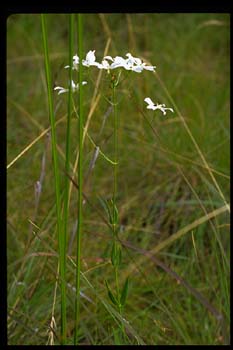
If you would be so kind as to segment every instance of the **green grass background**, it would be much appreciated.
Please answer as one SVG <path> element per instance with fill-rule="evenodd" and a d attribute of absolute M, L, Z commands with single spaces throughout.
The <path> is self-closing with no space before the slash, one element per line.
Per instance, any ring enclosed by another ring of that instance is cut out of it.
<path fill-rule="evenodd" d="M 229 60 L 229 28 L 230 18 L 229 14 L 185 14 L 87 14 L 83 15 L 84 29 L 84 52 L 95 49 L 98 62 L 102 59 L 107 40 L 111 38 L 108 54 L 124 56 L 128 52 L 137 57 L 144 57 L 157 67 L 157 71 L 182 114 L 214 174 L 227 202 L 229 202 L 230 133 L 229 104 L 230 67 Z M 120 156 L 118 206 L 122 227 L 121 238 L 140 248 L 148 251 L 177 231 L 205 214 L 201 205 L 210 212 L 224 204 L 176 112 L 163 117 L 159 111 L 154 118 L 152 111 L 146 111 L 143 99 L 148 96 L 153 100 L 174 108 L 155 76 L 150 71 L 140 74 L 133 74 L 121 84 L 118 90 L 118 112 L 120 120 L 119 145 Z M 228 342 L 229 330 L 229 214 L 226 212 L 199 226 L 156 255 L 202 294 L 224 317 L 225 335 L 219 323 L 195 297 L 151 261 L 147 260 L 131 274 L 129 296 L 124 315 L 138 336 L 147 344 L 220 344 Z M 7 199 L 8 319 L 8 344 L 46 344 L 52 307 L 57 265 L 57 257 L 40 255 L 57 249 L 55 203 L 51 148 L 47 148 L 45 178 L 35 223 L 40 229 L 33 228 L 42 238 L 34 237 L 28 219 L 33 220 L 35 208 L 34 184 L 40 177 L 42 157 L 46 149 L 46 137 L 43 137 L 7 170 Z M 7 21 L 7 165 L 49 125 L 40 20 L 39 15 L 11 15 Z M 84 222 L 82 270 L 94 289 L 82 280 L 82 290 L 94 303 L 82 299 L 80 339 L 81 344 L 115 344 L 116 323 L 100 301 L 108 302 L 103 279 L 114 281 L 107 253 L 110 240 L 108 229 L 90 206 L 84 204 Z M 48 28 L 53 80 L 55 85 L 67 86 L 68 72 L 63 68 L 68 62 L 68 15 L 48 15 Z M 106 74 L 103 74 L 99 90 L 101 97 L 90 123 L 88 132 L 104 153 L 111 158 L 113 154 L 113 113 L 108 117 L 101 133 L 103 118 L 109 107 L 110 90 Z M 92 203 L 101 209 L 97 196 L 112 197 L 113 171 L 111 165 L 99 155 L 94 169 L 83 188 Z M 94 67 L 86 78 L 88 85 L 84 87 L 84 115 L 88 114 L 98 71 Z M 66 96 L 53 93 L 57 120 L 66 114 L 67 107 Z M 68 337 L 72 343 L 74 294 L 68 287 Z M 69 236 L 76 221 L 77 192 L 74 188 L 71 195 L 69 226 Z M 142 255 L 130 250 L 124 251 L 122 273 Z M 84 149 L 84 182 L 94 150 L 87 138 Z M 65 152 L 65 121 L 57 126 L 57 139 L 61 151 Z M 71 161 L 74 162 L 77 145 L 77 119 L 72 120 L 72 146 Z M 58 288 L 55 316 L 58 328 L 55 343 L 59 344 L 60 292 Z M 67 280 L 71 285 L 75 284 L 74 268 L 69 264 Z M 157 138 L 137 108 L 142 109 L 158 133 Z M 129 334 L 130 344 L 137 344 L 136 338 Z M 61 171 L 64 166 L 62 155 L 59 160 Z M 75 255 L 74 243 L 70 254 Z"/>

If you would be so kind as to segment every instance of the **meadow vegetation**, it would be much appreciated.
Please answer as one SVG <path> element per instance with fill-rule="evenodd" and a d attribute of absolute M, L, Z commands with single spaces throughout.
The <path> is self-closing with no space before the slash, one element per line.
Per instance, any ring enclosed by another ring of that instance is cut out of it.
<path fill-rule="evenodd" d="M 230 66 L 229 62 L 230 18 L 228 14 L 207 13 L 203 14 L 83 14 L 83 57 L 90 50 L 94 50 L 98 63 L 107 55 L 124 57 L 129 53 L 156 67 L 155 72 L 123 72 L 116 90 L 116 103 L 112 104 L 113 96 L 108 72 L 94 67 L 82 70 L 82 78 L 89 83 L 82 87 L 82 110 L 84 129 L 82 172 L 83 176 L 82 207 L 83 212 L 80 277 L 80 312 L 76 338 L 78 344 L 105 345 L 109 344 L 190 345 L 229 344 L 230 302 L 229 292 L 230 254 L 229 196 L 230 188 Z M 61 283 L 58 270 L 59 253 L 54 172 L 45 63 L 40 15 L 22 15 L 11 15 L 7 22 L 7 270 L 8 344 L 18 345 L 61 344 L 61 336 Z M 67 200 L 68 206 L 65 284 L 66 310 L 66 344 L 73 344 L 75 328 L 76 262 L 76 233 L 77 229 L 79 132 L 78 127 L 79 93 L 69 94 L 75 107 L 70 114 L 70 157 L 67 164 L 67 102 L 69 93 L 58 94 L 54 86 L 68 87 L 69 69 L 63 68 L 70 63 L 69 48 L 69 14 L 48 14 L 46 18 L 53 102 L 56 127 L 57 155 L 61 201 Z M 109 218 L 109 211 L 114 190 L 114 160 L 117 160 L 117 187 L 115 202 L 118 214 L 118 231 L 116 235 Z M 124 307 L 116 306 L 109 296 L 109 290 L 117 295 L 128 282 L 128 291 Z M 175 113 L 148 110 L 144 101 L 148 97 L 173 109 Z M 78 26 L 74 21 L 74 54 L 78 52 Z M 114 249 L 121 249 L 121 263 L 115 267 L 113 253 Z M 114 116 L 116 112 L 118 120 L 117 149 L 114 140 Z M 74 81 L 78 83 L 78 73 L 73 71 Z"/>

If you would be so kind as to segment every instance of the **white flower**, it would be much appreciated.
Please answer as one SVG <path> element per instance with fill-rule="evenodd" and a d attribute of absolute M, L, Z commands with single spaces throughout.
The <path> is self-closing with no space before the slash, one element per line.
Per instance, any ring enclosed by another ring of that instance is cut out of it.
<path fill-rule="evenodd" d="M 105 59 L 103 60 L 102 60 L 101 64 L 98 65 L 99 70 L 100 69 L 104 69 L 109 70 L 110 68 L 109 62 Z"/>
<path fill-rule="evenodd" d="M 62 87 L 58 86 L 53 89 L 55 90 L 59 90 L 58 93 L 58 95 L 64 93 L 68 91 L 69 90 Z"/>
<path fill-rule="evenodd" d="M 75 92 L 79 90 L 79 83 L 75 84 L 73 80 L 72 81 L 72 92 Z M 84 81 L 83 80 L 82 85 L 86 85 L 87 83 L 88 82 Z"/>
<path fill-rule="evenodd" d="M 83 61 L 82 59 L 82 65 L 87 67 L 91 66 L 95 66 L 99 67 L 100 64 L 97 61 L 96 63 L 95 50 L 91 51 L 91 50 L 87 53 L 85 61 L 84 59 Z"/>
<path fill-rule="evenodd" d="M 131 69 L 130 65 L 128 65 L 126 60 L 123 58 L 119 56 L 116 56 L 113 60 L 113 62 L 110 67 L 112 69 L 118 68 L 121 67 L 127 69 L 125 70 L 129 70 Z"/>
<path fill-rule="evenodd" d="M 127 59 L 126 60 L 127 64 L 130 65 L 136 64 L 137 65 L 141 65 L 142 63 L 141 59 L 134 57 L 129 53 L 128 53 L 125 55 L 129 58 Z"/>
<path fill-rule="evenodd" d="M 74 70 L 78 70 L 79 61 L 79 57 L 77 54 L 73 56 L 73 65 L 72 69 Z M 64 67 L 66 69 L 70 67 L 71 66 L 67 65 Z"/>
<path fill-rule="evenodd" d="M 150 71 L 155 71 L 156 66 L 147 66 L 145 62 L 144 64 L 141 59 L 133 56 L 129 53 L 126 54 L 127 58 L 125 59 L 119 56 L 117 56 L 113 59 L 110 57 L 112 56 L 105 56 L 109 58 L 109 59 L 113 60 L 113 62 L 110 67 L 112 69 L 120 67 L 124 68 L 127 70 L 131 70 L 135 72 L 140 73 L 144 70 L 143 69 Z"/>
<path fill-rule="evenodd" d="M 166 115 L 166 110 L 169 110 L 174 113 L 174 110 L 171 108 L 167 108 L 166 109 L 165 104 L 158 104 L 157 102 L 156 106 L 153 101 L 148 97 L 143 100 L 149 105 L 147 105 L 147 109 L 151 109 L 154 110 L 158 109 L 161 110 L 164 115 Z"/>
<path fill-rule="evenodd" d="M 99 70 L 100 69 L 104 69 L 108 70 L 117 68 L 121 67 L 126 69 L 129 70 L 129 67 L 127 65 L 126 60 L 119 56 L 117 56 L 114 58 L 113 58 L 110 56 L 105 56 L 101 63 L 101 64 L 98 65 Z M 113 61 L 112 62 L 110 65 L 109 61 Z"/>
<path fill-rule="evenodd" d="M 79 57 L 77 54 L 73 56 L 73 65 L 78 67 L 79 61 Z"/>
<path fill-rule="evenodd" d="M 86 54 L 86 58 L 82 60 L 82 65 L 88 67 L 93 66 L 97 66 L 98 68 L 100 64 L 97 61 L 96 63 L 95 50 L 91 50 Z M 78 70 L 79 62 L 79 57 L 77 54 L 73 56 L 73 65 L 72 69 L 77 70 Z M 69 68 L 69 65 L 68 65 L 64 67 L 67 68 Z"/>
<path fill-rule="evenodd" d="M 147 66 L 145 62 L 144 64 L 140 58 L 133 57 L 130 53 L 127 53 L 126 55 L 128 58 L 126 60 L 127 65 L 129 66 L 131 70 L 137 72 L 137 73 L 141 73 L 143 69 L 151 71 L 155 71 L 156 66 Z"/>
<path fill-rule="evenodd" d="M 58 86 L 53 89 L 55 90 L 59 90 L 58 93 L 58 95 L 69 91 L 70 90 L 65 88 Z M 75 92 L 79 90 L 79 83 L 75 84 L 73 80 L 72 80 L 71 84 L 72 92 Z M 84 81 L 83 80 L 82 85 L 86 85 L 87 83 L 88 82 Z"/>

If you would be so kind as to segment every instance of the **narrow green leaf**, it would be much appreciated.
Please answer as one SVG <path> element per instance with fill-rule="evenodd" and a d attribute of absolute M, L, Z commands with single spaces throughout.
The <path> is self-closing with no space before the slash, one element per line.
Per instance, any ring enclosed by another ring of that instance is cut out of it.
<path fill-rule="evenodd" d="M 112 292 L 106 280 L 105 279 L 105 283 L 108 291 L 109 300 L 110 299 L 114 305 L 118 306 L 118 302 L 116 298 Z"/>
<path fill-rule="evenodd" d="M 113 221 L 111 213 L 111 207 L 110 209 L 108 201 L 103 198 L 99 196 L 98 198 L 106 213 L 107 214 L 109 223 L 112 224 Z"/>
<path fill-rule="evenodd" d="M 122 290 L 120 301 L 121 305 L 123 306 L 125 305 L 128 293 L 129 281 L 129 279 L 128 276 L 125 282 L 124 286 Z"/>

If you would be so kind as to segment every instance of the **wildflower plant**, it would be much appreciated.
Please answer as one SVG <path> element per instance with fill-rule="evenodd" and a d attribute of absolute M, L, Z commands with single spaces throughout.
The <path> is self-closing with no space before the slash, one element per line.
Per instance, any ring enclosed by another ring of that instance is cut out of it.
<path fill-rule="evenodd" d="M 129 285 L 129 278 L 126 278 L 121 289 L 119 283 L 119 270 L 122 264 L 122 247 L 121 242 L 118 236 L 120 225 L 119 214 L 117 206 L 118 178 L 119 157 L 118 146 L 118 137 L 119 123 L 117 93 L 117 89 L 121 83 L 121 71 L 132 72 L 139 74 L 144 71 L 155 72 L 156 66 L 149 65 L 143 62 L 141 58 L 135 57 L 130 53 L 126 53 L 125 57 L 117 56 L 113 57 L 109 55 L 103 57 L 99 63 L 96 59 L 95 50 L 89 50 L 84 57 L 82 50 L 82 16 L 78 14 L 78 53 L 72 56 L 73 48 L 72 40 L 74 39 L 74 20 L 71 14 L 70 25 L 70 59 L 68 64 L 64 68 L 69 70 L 69 78 L 68 87 L 56 86 L 54 89 L 59 95 L 68 92 L 68 108 L 67 135 L 66 164 L 66 172 L 69 173 L 70 133 L 71 94 L 78 93 L 78 117 L 79 121 L 78 126 L 79 148 L 78 185 L 79 192 L 78 201 L 78 229 L 77 240 L 76 281 L 75 318 L 75 325 L 74 344 L 78 344 L 79 305 L 80 293 L 80 268 L 82 221 L 82 191 L 83 133 L 83 86 L 87 85 L 88 81 L 83 81 L 83 70 L 88 69 L 97 69 L 106 71 L 111 91 L 111 103 L 113 107 L 114 127 L 113 135 L 114 151 L 114 159 L 112 161 L 100 151 L 99 147 L 97 147 L 98 151 L 110 162 L 113 168 L 113 189 L 112 198 L 109 200 L 100 199 L 102 205 L 107 215 L 112 238 L 111 246 L 110 259 L 114 271 L 115 281 L 115 291 L 112 290 L 107 280 L 105 282 L 108 296 L 113 305 L 116 307 L 121 317 L 127 300 Z M 62 321 L 62 339 L 64 344 L 66 338 L 65 293 L 65 261 L 66 237 L 68 214 L 68 184 L 66 183 L 64 227 L 64 237 L 62 238 L 61 226 L 59 226 L 60 233 L 59 234 L 60 240 L 63 240 L 63 247 L 61 253 L 61 262 L 63 267 L 62 280 L 63 291 L 62 312 L 63 316 Z M 163 104 L 155 104 L 148 96 L 143 100 L 147 103 L 147 108 L 154 111 L 159 110 L 165 115 L 169 111 L 174 112 L 172 108 L 168 108 Z M 123 323 L 120 327 L 122 335 L 122 342 L 126 342 L 126 334 Z M 78 73 L 78 83 L 73 82 L 73 74 L 76 70 Z M 61 206 L 59 196 L 58 199 L 58 209 L 60 210 Z M 59 194 L 59 188 L 56 186 L 56 193 Z M 56 156 L 55 151 L 55 141 L 54 144 L 54 156 Z M 58 210 L 58 222 L 60 213 Z M 60 175 L 56 172 L 57 177 Z"/>

